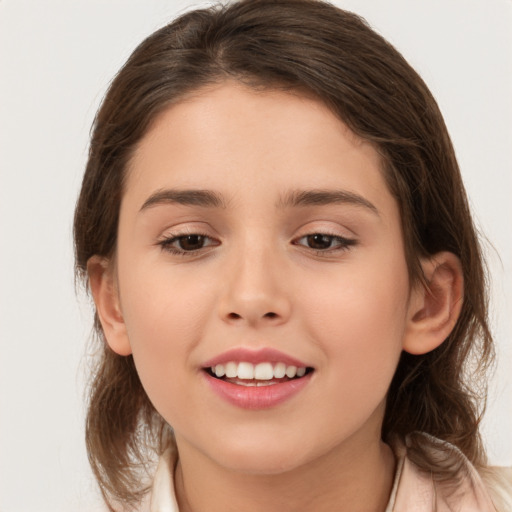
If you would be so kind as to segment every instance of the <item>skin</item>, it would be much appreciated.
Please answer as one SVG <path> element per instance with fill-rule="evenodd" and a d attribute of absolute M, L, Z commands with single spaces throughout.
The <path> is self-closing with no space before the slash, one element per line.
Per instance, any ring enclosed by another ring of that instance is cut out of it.
<path fill-rule="evenodd" d="M 93 257 L 90 262 L 91 287 L 108 343 L 119 355 L 133 354 L 143 386 L 159 413 L 173 426 L 180 456 L 175 481 L 180 510 L 197 512 L 234 511 L 294 511 L 308 508 L 330 512 L 343 503 L 348 511 L 384 511 L 391 491 L 395 462 L 391 449 L 379 439 L 387 392 L 402 350 L 423 354 L 439 345 L 447 337 L 459 313 L 462 282 L 458 260 L 448 252 L 421 262 L 432 292 L 409 283 L 398 206 L 385 184 L 380 157 L 372 145 L 358 138 L 318 100 L 278 91 L 257 92 L 231 81 L 199 92 L 162 113 L 139 144 L 129 169 L 121 206 L 116 261 Z M 273 347 L 305 362 L 315 369 L 310 382 L 300 393 L 275 408 L 249 411 L 225 402 L 205 385 L 203 362 L 234 347 Z M 154 195 L 167 190 L 210 190 L 222 197 L 221 205 L 207 206 L 177 204 Z M 343 191 L 345 200 L 327 204 L 289 205 L 286 200 L 293 191 Z M 181 247 L 176 237 L 198 233 L 206 237 L 185 255 L 170 252 Z M 320 249 L 306 237 L 313 234 L 327 234 Z"/>

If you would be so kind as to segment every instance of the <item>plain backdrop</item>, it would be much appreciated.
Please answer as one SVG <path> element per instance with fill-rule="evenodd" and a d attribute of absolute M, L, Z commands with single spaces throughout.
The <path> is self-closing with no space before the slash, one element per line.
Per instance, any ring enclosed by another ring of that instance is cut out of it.
<path fill-rule="evenodd" d="M 91 512 L 104 510 L 88 466 L 83 440 L 85 355 L 92 314 L 86 297 L 74 295 L 71 231 L 72 215 L 86 159 L 90 124 L 108 83 L 138 42 L 192 4 L 188 1 L 138 0 L 77 0 L 47 1 L 0 0 L 0 453 L 0 512 Z M 403 53 L 426 80 L 441 106 L 456 149 L 477 222 L 489 241 L 485 243 L 493 278 L 492 318 L 499 358 L 483 429 L 492 463 L 512 465 L 512 233 L 510 228 L 512 215 L 512 2 L 508 0 L 432 0 L 417 3 L 409 0 L 348 0 L 335 3 L 362 15 Z"/>

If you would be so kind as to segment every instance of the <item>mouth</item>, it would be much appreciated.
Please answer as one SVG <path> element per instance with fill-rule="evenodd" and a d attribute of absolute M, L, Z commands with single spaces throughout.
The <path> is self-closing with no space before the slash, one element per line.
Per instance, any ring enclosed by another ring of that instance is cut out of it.
<path fill-rule="evenodd" d="M 297 358 L 270 347 L 253 350 L 238 346 L 203 363 L 202 372 L 209 389 L 223 401 L 238 408 L 253 410 L 265 410 L 272 409 L 301 395 L 308 387 L 316 370 Z"/>
<path fill-rule="evenodd" d="M 312 367 L 291 365 L 284 362 L 260 362 L 256 364 L 245 361 L 230 361 L 225 363 L 204 368 L 204 370 L 209 376 L 219 380 L 239 386 L 252 387 L 259 387 L 272 386 L 292 381 L 297 381 L 311 374 L 314 370 Z"/>

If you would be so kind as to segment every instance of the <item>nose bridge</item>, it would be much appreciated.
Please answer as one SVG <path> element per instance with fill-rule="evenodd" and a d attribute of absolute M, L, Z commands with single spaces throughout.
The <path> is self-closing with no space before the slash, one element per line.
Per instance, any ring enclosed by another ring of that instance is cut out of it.
<path fill-rule="evenodd" d="M 252 237 L 248 237 L 234 248 L 230 257 L 228 276 L 225 291 L 221 301 L 221 315 L 225 321 L 247 322 L 252 325 L 263 323 L 277 323 L 286 321 L 290 313 L 290 303 L 283 277 L 284 267 L 283 257 L 277 249 L 275 244 L 269 243 L 268 234 L 265 240 L 256 240 Z"/>

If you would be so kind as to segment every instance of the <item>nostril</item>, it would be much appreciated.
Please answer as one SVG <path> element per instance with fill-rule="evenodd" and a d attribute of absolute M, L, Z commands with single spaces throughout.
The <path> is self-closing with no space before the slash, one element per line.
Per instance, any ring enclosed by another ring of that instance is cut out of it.
<path fill-rule="evenodd" d="M 249 314 L 246 318 L 244 315 L 234 312 L 231 312 L 227 314 L 226 318 L 229 320 L 240 320 L 245 318 L 249 320 Z M 271 311 L 264 314 L 260 317 L 259 318 L 264 319 L 276 319 L 280 317 L 280 315 L 272 311 Z M 258 318 L 256 315 L 254 319 Z"/>

